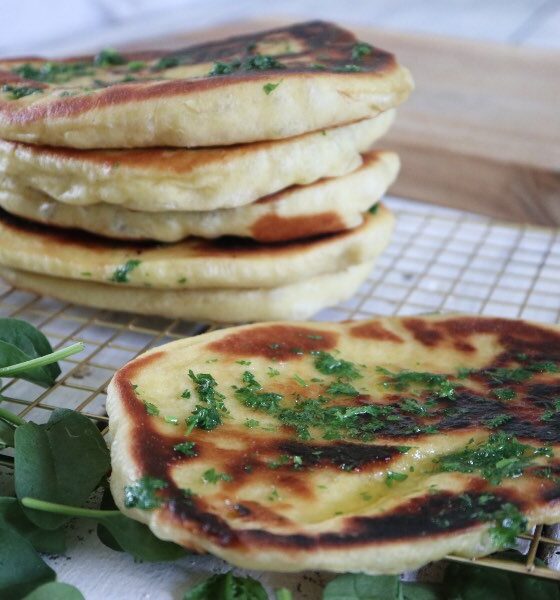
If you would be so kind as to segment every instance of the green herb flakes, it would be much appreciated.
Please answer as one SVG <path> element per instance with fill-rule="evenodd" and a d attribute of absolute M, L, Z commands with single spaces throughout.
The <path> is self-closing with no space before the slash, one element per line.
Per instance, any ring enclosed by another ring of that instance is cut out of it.
<path fill-rule="evenodd" d="M 202 478 L 205 483 L 215 484 L 221 481 L 228 482 L 233 480 L 233 477 L 229 474 L 218 472 L 213 468 L 207 470 L 203 473 Z"/>
<path fill-rule="evenodd" d="M 333 375 L 347 379 L 355 379 L 363 377 L 354 363 L 341 359 L 335 358 L 333 355 L 323 351 L 313 351 L 312 353 L 315 357 L 314 364 L 315 368 L 324 375 Z"/>
<path fill-rule="evenodd" d="M 144 404 L 147 414 L 151 416 L 157 416 L 161 413 L 160 412 L 159 408 L 154 404 L 150 402 L 144 400 Z"/>
<path fill-rule="evenodd" d="M 213 377 L 209 374 L 196 374 L 190 369 L 188 375 L 193 382 L 199 399 L 204 404 L 197 404 L 194 409 L 190 417 L 187 418 L 187 431 L 190 432 L 195 427 L 206 430 L 211 430 L 222 424 L 222 415 L 228 412 L 223 402 L 226 397 L 216 390 L 217 383 Z"/>
<path fill-rule="evenodd" d="M 157 493 L 169 485 L 164 480 L 148 476 L 145 476 L 134 483 L 125 487 L 124 498 L 124 505 L 128 508 L 138 508 L 142 510 L 152 510 L 159 507 L 162 503 L 162 499 Z"/>
<path fill-rule="evenodd" d="M 487 427 L 494 428 L 498 427 L 506 423 L 512 419 L 511 415 L 504 414 L 500 414 L 484 421 L 484 423 Z"/>
<path fill-rule="evenodd" d="M 281 82 L 280 80 L 279 82 L 275 83 L 268 83 L 263 86 L 263 91 L 264 91 L 266 95 L 270 95 L 273 91 L 277 89 Z"/>
<path fill-rule="evenodd" d="M 440 471 L 469 473 L 478 472 L 493 484 L 498 485 L 503 479 L 520 477 L 526 468 L 533 465 L 536 457 L 541 456 L 552 456 L 552 450 L 547 447 L 537 448 L 521 443 L 514 437 L 503 432 L 498 432 L 490 436 L 488 440 L 475 445 L 471 442 L 463 450 L 440 457 L 435 461 Z"/>
<path fill-rule="evenodd" d="M 9 84 L 4 84 L 0 89 L 1 92 L 8 94 L 8 98 L 12 100 L 17 100 L 24 97 L 34 94 L 39 93 L 43 93 L 43 89 L 38 87 L 28 86 L 16 86 Z"/>
<path fill-rule="evenodd" d="M 328 388 L 324 391 L 328 394 L 337 395 L 357 396 L 360 394 L 352 384 L 341 382 L 340 381 L 335 383 L 330 384 Z"/>
<path fill-rule="evenodd" d="M 136 259 L 132 259 L 127 261 L 126 263 L 118 267 L 114 272 L 109 280 L 117 283 L 128 283 L 130 273 L 140 265 L 141 261 Z"/>
<path fill-rule="evenodd" d="M 516 397 L 516 392 L 510 388 L 496 388 L 491 391 L 493 395 L 500 400 L 510 400 Z"/>
<path fill-rule="evenodd" d="M 358 42 L 352 47 L 351 58 L 353 61 L 357 61 L 361 60 L 365 56 L 370 55 L 373 51 L 373 47 L 367 43 L 363 42 Z"/>
<path fill-rule="evenodd" d="M 194 442 L 187 441 L 176 444 L 173 447 L 174 450 L 183 454 L 189 457 L 194 457 L 198 455 L 196 448 L 196 444 Z"/>
<path fill-rule="evenodd" d="M 114 49 L 110 48 L 109 49 L 105 49 L 99 52 L 94 59 L 94 63 L 96 66 L 105 67 L 123 65 L 128 61 L 118 52 Z"/>
<path fill-rule="evenodd" d="M 385 368 L 377 366 L 376 370 L 387 378 L 382 385 L 387 389 L 392 389 L 398 391 L 402 391 L 417 387 L 426 389 L 433 393 L 436 398 L 441 399 L 453 399 L 455 391 L 455 385 L 444 375 L 433 373 L 403 370 L 398 372 L 392 372 Z"/>
<path fill-rule="evenodd" d="M 392 471 L 388 470 L 385 476 L 385 483 L 388 487 L 392 487 L 394 482 L 402 482 L 408 478 L 407 474 Z"/>

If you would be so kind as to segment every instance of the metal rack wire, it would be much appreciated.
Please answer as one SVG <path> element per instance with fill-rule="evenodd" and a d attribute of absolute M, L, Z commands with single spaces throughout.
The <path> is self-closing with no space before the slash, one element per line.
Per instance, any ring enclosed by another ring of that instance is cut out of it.
<path fill-rule="evenodd" d="M 398 225 L 391 245 L 382 256 L 371 275 L 355 296 L 341 305 L 323 311 L 315 318 L 319 320 L 359 319 L 379 315 L 458 311 L 533 319 L 545 322 L 560 322 L 560 231 L 536 227 L 507 225 L 465 213 L 393 199 L 387 202 L 398 214 Z M 53 409 L 62 406 L 78 410 L 96 421 L 104 434 L 107 430 L 107 418 L 104 408 L 107 384 L 117 368 L 149 348 L 183 337 L 196 335 L 215 327 L 202 324 L 130 315 L 79 307 L 17 290 L 0 281 L 0 315 L 24 319 L 40 327 L 56 348 L 78 340 L 86 342 L 86 352 L 62 362 L 63 374 L 54 387 L 46 390 L 23 381 L 5 381 L 0 393 L 6 399 L 3 406 L 39 423 L 45 422 Z M 523 563 L 493 558 L 476 559 L 476 564 L 560 580 L 560 573 L 552 559 L 546 567 L 537 566 L 535 559 L 545 552 L 549 557 L 560 552 L 560 541 L 539 525 L 531 535 L 525 535 L 526 559 Z M 447 557 L 451 560 L 468 561 L 458 557 Z"/>

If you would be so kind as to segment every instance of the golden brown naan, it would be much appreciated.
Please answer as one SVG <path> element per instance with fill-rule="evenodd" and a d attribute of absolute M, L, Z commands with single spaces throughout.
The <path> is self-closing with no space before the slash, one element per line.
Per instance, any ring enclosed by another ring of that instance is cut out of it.
<path fill-rule="evenodd" d="M 213 332 L 153 349 L 119 370 L 110 385 L 107 403 L 112 435 L 112 492 L 120 508 L 131 517 L 147 523 L 155 534 L 200 551 L 208 551 L 238 566 L 275 571 L 318 569 L 396 574 L 453 553 L 469 556 L 485 555 L 533 524 L 560 522 L 560 326 L 499 318 L 450 315 L 375 319 L 363 322 L 258 324 Z"/>
<path fill-rule="evenodd" d="M 0 138 L 31 143 L 82 148 L 118 148 L 160 146 L 186 147 L 223 145 L 285 138 L 374 116 L 405 101 L 413 86 L 409 72 L 398 64 L 393 55 L 358 41 L 350 32 L 328 23 L 310 22 L 279 29 L 202 44 L 171 52 L 147 52 L 122 55 L 108 50 L 95 57 L 73 57 L 60 62 L 23 58 L 0 61 Z"/>

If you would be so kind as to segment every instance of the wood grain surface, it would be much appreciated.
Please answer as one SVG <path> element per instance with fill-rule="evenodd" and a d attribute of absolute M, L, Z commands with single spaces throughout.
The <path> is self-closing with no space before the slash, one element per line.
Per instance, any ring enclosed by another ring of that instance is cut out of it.
<path fill-rule="evenodd" d="M 395 53 L 402 64 L 410 68 L 416 81 L 416 89 L 409 101 L 400 109 L 396 125 L 378 145 L 399 151 L 403 164 L 402 171 L 391 192 L 397 195 L 476 212 L 508 220 L 538 224 L 560 225 L 560 52 L 474 41 L 462 40 L 352 27 L 360 38 Z M 147 40 L 138 47 L 173 47 L 283 25 L 287 20 L 239 22 L 186 35 Z"/>

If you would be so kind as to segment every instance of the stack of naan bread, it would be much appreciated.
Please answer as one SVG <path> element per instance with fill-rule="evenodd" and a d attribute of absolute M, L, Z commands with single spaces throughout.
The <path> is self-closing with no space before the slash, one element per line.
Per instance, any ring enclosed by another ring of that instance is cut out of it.
<path fill-rule="evenodd" d="M 376 257 L 387 245 L 393 224 L 391 212 L 377 203 L 396 176 L 400 164 L 394 152 L 367 151 L 387 130 L 394 117 L 394 107 L 407 98 L 413 85 L 409 74 L 392 55 L 357 41 L 351 33 L 329 24 L 316 22 L 197 46 L 170 53 L 150 52 L 123 55 L 109 49 L 92 58 L 69 59 L 60 63 L 30 58 L 0 62 L 0 267 L 0 275 L 17 286 L 89 306 L 199 320 L 232 321 L 305 318 L 322 308 L 351 296 L 367 276 Z"/>

